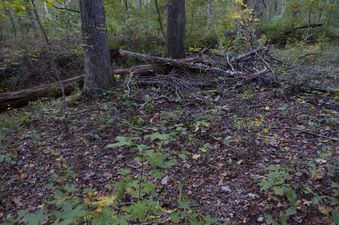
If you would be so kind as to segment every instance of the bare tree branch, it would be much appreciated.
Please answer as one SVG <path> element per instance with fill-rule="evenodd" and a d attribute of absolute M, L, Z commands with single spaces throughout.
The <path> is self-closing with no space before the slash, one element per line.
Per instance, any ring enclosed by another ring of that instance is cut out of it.
<path fill-rule="evenodd" d="M 80 14 L 80 11 L 73 9 L 66 8 L 62 7 L 59 7 L 53 4 L 52 7 L 56 9 L 67 11 Z"/>

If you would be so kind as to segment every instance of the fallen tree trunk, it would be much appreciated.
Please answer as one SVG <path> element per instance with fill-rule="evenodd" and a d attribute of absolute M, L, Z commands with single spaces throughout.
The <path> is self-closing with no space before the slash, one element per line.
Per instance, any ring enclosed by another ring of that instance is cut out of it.
<path fill-rule="evenodd" d="M 128 68 L 118 69 L 114 70 L 112 74 L 125 75 L 132 74 L 138 76 L 147 75 L 157 73 L 166 73 L 173 66 L 167 66 L 163 64 L 162 65 L 156 64 L 148 64 L 146 65 L 140 65 Z M 189 58 L 180 59 L 179 61 L 183 63 L 194 63 L 201 62 L 202 60 L 201 56 L 195 55 L 197 56 L 187 57 Z M 121 50 L 127 52 L 129 51 Z M 125 55 L 120 55 L 123 56 L 127 56 Z M 137 54 L 139 53 L 134 53 Z"/>
<path fill-rule="evenodd" d="M 324 25 L 322 24 L 308 24 L 310 25 L 305 25 L 293 28 L 284 32 L 283 33 L 281 36 L 288 36 L 294 33 L 299 30 L 305 29 L 318 27 L 322 27 Z"/>
<path fill-rule="evenodd" d="M 124 50 L 119 50 L 119 52 L 121 56 L 133 58 L 144 62 L 150 62 L 154 64 L 163 65 L 170 65 L 170 66 L 184 69 L 193 70 L 209 73 L 213 73 L 214 74 L 228 77 L 233 78 L 237 76 L 241 76 L 248 75 L 245 73 L 240 71 L 224 70 L 216 67 L 212 67 L 202 64 L 195 64 L 189 61 L 185 61 L 176 59 L 165 58 L 161 57 L 147 55 L 139 53 L 132 52 Z"/>
<path fill-rule="evenodd" d="M 9 109 L 18 107 L 26 105 L 30 102 L 45 97 L 60 97 L 61 95 L 60 85 L 59 82 L 54 82 L 56 83 L 47 84 L 31 88 L 18 91 L 4 93 L 0 95 L 0 112 L 5 111 Z M 129 68 L 125 68 L 113 70 L 113 75 L 120 75 L 122 76 L 132 74 L 136 76 L 150 75 L 156 72 L 165 72 L 170 69 L 165 66 L 149 64 L 147 65 L 142 65 L 134 66 Z M 82 87 L 83 83 L 84 77 L 83 75 L 64 80 L 61 81 L 65 89 L 66 94 L 70 94 L 73 91 L 79 86 Z M 198 62 L 202 59 L 198 56 L 194 56 L 180 60 L 187 63 L 191 62 Z"/>
<path fill-rule="evenodd" d="M 305 29 L 315 28 L 319 27 L 323 27 L 323 24 L 319 24 L 315 23 L 317 24 L 312 24 L 304 25 L 296 27 L 289 28 L 270 40 L 271 43 L 273 43 L 277 44 L 282 47 L 284 47 L 287 43 L 288 39 L 293 37 L 299 31 Z"/>
<path fill-rule="evenodd" d="M 0 111 L 4 111 L 8 109 L 21 106 L 28 104 L 28 102 L 36 100 L 40 98 L 47 97 L 57 97 L 61 96 L 61 91 L 60 87 L 59 82 L 55 82 L 55 83 L 44 85 L 28 89 L 20 90 L 21 91 L 8 92 L 0 95 Z M 84 76 L 78 76 L 65 80 L 61 81 L 61 82 L 65 89 L 65 93 L 68 94 L 75 89 L 75 84 L 83 83 Z"/>

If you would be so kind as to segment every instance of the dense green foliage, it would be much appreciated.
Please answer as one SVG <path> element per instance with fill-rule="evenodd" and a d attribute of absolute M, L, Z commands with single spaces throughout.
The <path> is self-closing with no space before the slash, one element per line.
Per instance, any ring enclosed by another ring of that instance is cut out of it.
<path fill-rule="evenodd" d="M 323 25 L 320 31 L 315 32 L 319 35 L 324 33 L 336 39 L 338 38 L 337 24 L 339 8 L 335 2 L 325 0 L 283 1 L 267 1 L 264 20 L 260 22 L 255 16 L 257 12 L 239 1 L 211 1 L 212 7 L 212 15 L 208 18 L 207 10 L 208 2 L 200 0 L 187 1 L 186 8 L 186 43 L 187 48 L 203 47 L 217 44 L 222 48 L 226 48 L 236 40 L 244 40 L 240 44 L 252 43 L 257 35 L 256 29 L 261 23 L 263 27 L 263 34 L 271 41 L 278 43 L 283 39 L 299 38 L 299 40 L 311 40 L 316 37 L 313 29 L 301 29 L 298 35 L 283 36 L 297 27 L 319 24 Z M 138 8 L 137 1 L 116 1 L 106 0 L 105 4 L 110 45 L 112 49 L 125 48 L 146 52 L 163 53 L 165 38 L 161 29 L 166 33 L 167 3 L 165 0 L 159 0 L 157 5 L 151 0 L 149 4 L 144 1 L 141 10 Z M 50 0 L 36 1 L 38 13 L 49 35 L 58 39 L 63 39 L 69 37 L 80 36 L 79 14 L 77 13 L 78 3 L 74 1 L 67 1 L 63 2 Z M 29 2 L 23 3 L 23 1 L 11 0 L 0 3 L 1 20 L 6 24 L 1 28 L 5 40 L 15 36 L 19 39 L 39 33 L 33 13 L 33 9 Z M 68 10 L 58 9 L 54 7 L 70 9 Z"/>

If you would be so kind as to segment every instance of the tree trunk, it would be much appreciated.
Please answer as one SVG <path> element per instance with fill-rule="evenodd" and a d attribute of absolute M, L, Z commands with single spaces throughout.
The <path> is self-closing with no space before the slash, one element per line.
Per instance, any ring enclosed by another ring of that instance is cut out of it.
<path fill-rule="evenodd" d="M 280 7 L 280 14 L 279 12 L 280 16 L 280 17 L 284 17 L 286 11 L 287 5 L 287 0 L 281 0 Z"/>
<path fill-rule="evenodd" d="M 262 20 L 263 22 L 265 15 L 266 7 L 265 0 L 248 0 L 247 3 L 248 6 L 254 10 L 254 12 L 261 22 Z"/>
<path fill-rule="evenodd" d="M 32 29 L 33 29 L 33 33 L 35 38 L 37 38 L 39 36 L 38 31 L 38 25 L 36 21 L 32 12 L 33 9 L 32 8 L 31 2 L 28 0 L 24 0 L 24 2 L 27 14 L 30 20 Z"/>
<path fill-rule="evenodd" d="M 267 2 L 268 6 L 268 10 L 267 17 L 268 15 L 268 20 L 271 20 L 273 15 L 273 1 L 271 0 Z"/>
<path fill-rule="evenodd" d="M 207 10 L 208 20 L 208 27 L 210 28 L 212 24 L 213 9 L 212 4 L 212 0 L 208 0 Z"/>
<path fill-rule="evenodd" d="M 167 34 L 167 47 L 166 45 L 167 52 L 167 56 L 170 57 L 178 59 L 179 58 L 184 58 L 185 56 L 185 47 L 184 43 L 185 31 L 185 0 L 169 0 L 168 3 L 168 11 Z"/>
<path fill-rule="evenodd" d="M 80 6 L 82 29 L 82 33 L 84 41 L 84 60 L 85 74 L 84 91 L 90 94 L 95 94 L 103 90 L 107 90 L 112 88 L 114 81 L 111 75 L 112 68 L 109 53 L 107 33 L 105 13 L 103 0 L 80 0 Z"/>
<path fill-rule="evenodd" d="M 3 26 L 2 22 L 1 24 L 0 22 L 0 42 L 4 40 Z"/>
<path fill-rule="evenodd" d="M 146 0 L 146 5 L 148 6 L 150 17 L 152 14 L 152 7 L 151 0 Z"/>
<path fill-rule="evenodd" d="M 47 16 L 49 14 L 49 10 L 46 2 L 43 3 L 44 9 L 44 11 Z"/>
<path fill-rule="evenodd" d="M 142 0 L 137 0 L 138 2 L 138 11 L 140 15 L 142 12 L 142 4 L 143 4 Z"/>

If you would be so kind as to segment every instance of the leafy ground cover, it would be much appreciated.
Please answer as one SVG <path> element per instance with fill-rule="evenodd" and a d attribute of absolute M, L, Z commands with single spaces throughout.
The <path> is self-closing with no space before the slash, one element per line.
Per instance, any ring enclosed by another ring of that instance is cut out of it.
<path fill-rule="evenodd" d="M 104 95 L 98 100 L 86 100 L 76 94 L 67 98 L 66 118 L 62 110 L 62 100 L 38 101 L 25 108 L 0 115 L 1 129 L 1 155 L 0 218 L 5 225 L 20 222 L 30 224 L 185 224 L 338 224 L 338 92 L 304 91 L 295 91 L 297 84 L 278 88 L 266 88 L 253 85 L 226 92 L 221 89 L 206 90 L 189 95 L 177 102 L 162 98 L 163 92 L 155 88 L 133 90 L 128 98 L 125 87 Z"/>

